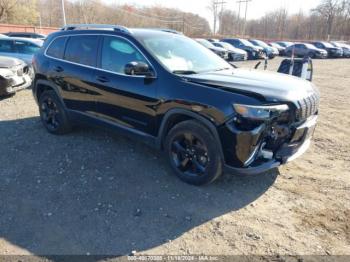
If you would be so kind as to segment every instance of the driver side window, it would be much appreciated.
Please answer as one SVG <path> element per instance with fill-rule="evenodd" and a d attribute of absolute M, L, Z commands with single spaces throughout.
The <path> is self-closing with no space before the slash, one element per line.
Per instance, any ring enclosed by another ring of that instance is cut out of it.
<path fill-rule="evenodd" d="M 123 39 L 115 37 L 110 36 L 106 36 L 103 40 L 102 50 L 101 55 L 101 67 L 102 69 L 121 74 L 125 74 L 124 69 L 126 64 L 133 62 L 141 62 L 148 63 L 142 54 L 131 44 L 127 41 Z"/>

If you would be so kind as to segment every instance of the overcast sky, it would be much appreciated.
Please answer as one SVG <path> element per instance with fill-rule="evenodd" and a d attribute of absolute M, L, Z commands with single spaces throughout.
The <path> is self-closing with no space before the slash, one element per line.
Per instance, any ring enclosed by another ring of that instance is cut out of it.
<path fill-rule="evenodd" d="M 322 0 L 252 0 L 248 5 L 248 19 L 257 18 L 263 16 L 267 12 L 272 11 L 281 7 L 286 7 L 290 13 L 297 13 L 300 9 L 306 12 L 315 7 Z M 150 6 L 155 5 L 160 6 L 177 8 L 186 11 L 198 14 L 208 19 L 209 22 L 212 23 L 211 14 L 207 7 L 211 0 L 138 0 L 103 0 L 109 2 L 119 3 L 121 4 L 125 3 L 134 4 L 138 6 Z M 227 3 L 226 8 L 237 11 L 238 13 L 238 5 L 237 0 L 222 0 Z M 245 5 L 242 5 L 241 14 L 243 17 Z"/>

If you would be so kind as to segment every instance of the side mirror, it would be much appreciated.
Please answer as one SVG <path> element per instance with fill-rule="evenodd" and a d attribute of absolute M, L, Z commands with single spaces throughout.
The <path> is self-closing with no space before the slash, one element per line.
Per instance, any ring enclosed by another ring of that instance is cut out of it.
<path fill-rule="evenodd" d="M 154 75 L 147 63 L 134 61 L 132 62 L 127 63 L 124 68 L 124 72 L 126 75 L 145 76 L 152 76 Z"/>

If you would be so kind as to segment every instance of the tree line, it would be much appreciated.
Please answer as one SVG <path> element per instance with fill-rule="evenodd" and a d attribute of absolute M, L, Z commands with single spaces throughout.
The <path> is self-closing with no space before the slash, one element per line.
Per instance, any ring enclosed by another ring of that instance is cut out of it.
<path fill-rule="evenodd" d="M 262 17 L 258 19 L 247 20 L 245 28 L 245 35 L 251 37 L 270 40 L 271 39 L 309 40 L 350 40 L 350 0 L 322 0 L 318 6 L 306 13 L 302 11 L 296 14 L 288 14 L 287 8 L 281 8 L 275 11 L 267 13 Z M 224 10 L 219 15 L 219 35 L 243 35 L 244 20 L 238 17 L 236 12 L 229 10 Z"/>
<path fill-rule="evenodd" d="M 131 27 L 171 28 L 183 32 L 187 35 L 198 37 L 213 37 L 217 33 L 216 37 L 225 36 L 238 36 L 265 39 L 280 39 L 301 40 L 324 39 L 350 40 L 350 0 L 321 0 L 320 4 L 307 13 L 301 11 L 296 14 L 289 14 L 287 9 L 283 8 L 270 12 L 259 18 L 246 21 L 239 17 L 235 11 L 213 6 L 214 0 L 208 8 L 215 14 L 214 20 L 218 22 L 219 29 L 212 32 L 207 19 L 189 12 L 184 12 L 179 9 L 169 8 L 160 6 L 140 7 L 132 5 L 112 3 L 100 0 L 65 0 L 66 19 L 68 24 L 81 23 L 95 23 L 118 24 Z M 54 27 L 59 27 L 63 26 L 61 0 L 0 0 L 0 23 L 18 24 Z M 255 8 L 253 1 L 250 8 Z"/>
<path fill-rule="evenodd" d="M 132 27 L 169 28 L 183 32 L 189 35 L 201 35 L 210 33 L 210 27 L 208 21 L 204 18 L 192 13 L 180 11 L 179 9 L 160 7 L 162 6 L 140 7 L 126 4 L 122 5 L 114 3 L 109 4 L 101 0 L 65 0 L 65 4 L 66 20 L 68 24 L 83 23 L 87 24 L 90 23 L 116 24 Z M 63 23 L 61 0 L 0 0 L 0 23 L 22 24 L 29 25 L 55 27 L 62 27 Z"/>

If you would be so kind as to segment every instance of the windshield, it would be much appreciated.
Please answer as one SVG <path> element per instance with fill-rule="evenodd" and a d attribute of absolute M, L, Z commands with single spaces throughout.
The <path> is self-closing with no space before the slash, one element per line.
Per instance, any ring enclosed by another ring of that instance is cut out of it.
<path fill-rule="evenodd" d="M 252 46 L 253 48 L 254 45 L 252 43 L 245 39 L 239 39 L 241 43 L 245 45 L 246 46 Z"/>
<path fill-rule="evenodd" d="M 269 47 L 267 44 L 262 41 L 258 40 L 253 40 L 253 42 L 257 44 L 257 45 L 265 48 Z"/>
<path fill-rule="evenodd" d="M 146 35 L 138 39 L 151 54 L 170 72 L 189 73 L 199 73 L 220 70 L 232 67 L 227 62 L 211 51 L 195 41 L 182 35 L 172 34 L 159 34 L 155 35 Z"/>
<path fill-rule="evenodd" d="M 312 49 L 316 49 L 316 47 L 315 46 L 311 44 L 306 43 L 304 44 L 307 48 Z"/>
<path fill-rule="evenodd" d="M 232 45 L 228 43 L 224 42 L 219 42 L 220 46 L 221 46 L 226 49 L 231 50 L 233 50 L 234 49 Z"/>
<path fill-rule="evenodd" d="M 197 42 L 201 44 L 207 48 L 214 48 L 213 44 L 210 42 L 206 40 L 202 39 L 196 39 Z"/>
<path fill-rule="evenodd" d="M 288 47 L 294 44 L 290 42 L 279 42 L 276 44 L 279 44 L 284 47 Z"/>
<path fill-rule="evenodd" d="M 333 48 L 333 47 L 330 43 L 324 42 L 322 42 L 323 45 L 328 48 Z"/>

